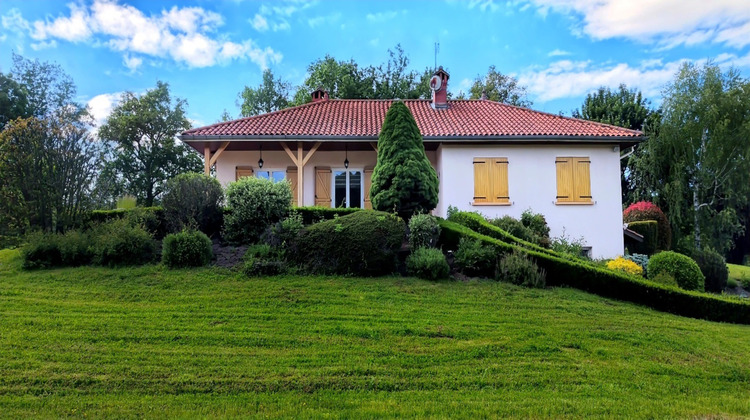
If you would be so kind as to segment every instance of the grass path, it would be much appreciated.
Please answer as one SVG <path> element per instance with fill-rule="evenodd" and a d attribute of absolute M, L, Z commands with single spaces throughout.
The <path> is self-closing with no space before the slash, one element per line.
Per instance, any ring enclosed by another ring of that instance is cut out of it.
<path fill-rule="evenodd" d="M 709 322 L 680 317 L 568 289 L 531 290 L 494 282 L 429 282 L 406 278 L 377 279 L 289 277 L 249 279 L 228 271 L 213 269 L 171 271 L 152 266 L 129 269 L 84 268 L 20 272 L 15 251 L 0 251 L 0 411 L 3 417 L 56 416 L 119 417 L 348 417 L 563 417 L 750 417 L 750 327 Z"/>

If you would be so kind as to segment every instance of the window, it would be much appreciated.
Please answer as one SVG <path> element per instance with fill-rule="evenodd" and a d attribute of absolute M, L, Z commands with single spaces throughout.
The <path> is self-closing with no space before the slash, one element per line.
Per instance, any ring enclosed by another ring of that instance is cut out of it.
<path fill-rule="evenodd" d="M 473 164 L 474 168 L 474 194 L 473 205 L 510 205 L 508 181 L 508 158 L 500 157 L 502 158 L 474 158 Z"/>
<path fill-rule="evenodd" d="M 558 157 L 556 160 L 557 182 L 557 204 L 592 204 L 592 199 L 590 185 L 590 158 L 586 157 Z"/>
<path fill-rule="evenodd" d="M 363 199 L 362 192 L 362 170 L 333 170 L 333 207 L 351 207 L 362 208 Z"/>
<path fill-rule="evenodd" d="M 282 181 L 286 179 L 286 170 L 269 170 L 265 171 L 257 171 L 257 178 L 270 179 L 274 182 Z"/>

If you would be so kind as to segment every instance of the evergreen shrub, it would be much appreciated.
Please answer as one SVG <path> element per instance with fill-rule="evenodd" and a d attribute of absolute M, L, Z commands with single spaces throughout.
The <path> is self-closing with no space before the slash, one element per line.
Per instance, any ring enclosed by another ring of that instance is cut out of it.
<path fill-rule="evenodd" d="M 535 288 L 544 288 L 546 285 L 546 272 L 538 267 L 527 255 L 518 250 L 506 254 L 501 258 L 498 264 L 497 275 L 498 280 L 506 281 L 516 285 Z"/>
<path fill-rule="evenodd" d="M 92 253 L 90 249 L 90 238 L 88 234 L 72 229 L 64 234 L 35 232 L 30 234 L 26 237 L 26 244 L 22 249 L 23 267 L 27 269 L 37 269 L 55 267 L 77 266 L 90 264 L 92 259 Z"/>
<path fill-rule="evenodd" d="M 409 221 L 409 244 L 412 251 L 422 247 L 431 248 L 435 246 L 439 237 L 440 229 L 435 217 L 428 214 L 415 214 Z"/>
<path fill-rule="evenodd" d="M 447 278 L 450 272 L 450 268 L 443 253 L 438 248 L 419 247 L 412 250 L 412 253 L 407 257 L 406 262 L 407 274 L 427 280 L 437 280 Z"/>
<path fill-rule="evenodd" d="M 672 234 L 670 224 L 667 218 L 660 208 L 651 202 L 641 201 L 632 204 L 623 211 L 623 221 L 626 223 L 651 220 L 657 220 L 658 232 L 657 250 L 671 250 Z"/>
<path fill-rule="evenodd" d="M 213 257 L 212 243 L 208 236 L 203 232 L 195 230 L 185 230 L 181 232 L 167 235 L 164 239 L 162 245 L 162 263 L 171 268 L 190 267 L 198 267 L 208 265 Z"/>
<path fill-rule="evenodd" d="M 224 197 L 223 190 L 218 180 L 212 177 L 197 173 L 185 173 L 168 180 L 162 199 L 162 204 L 164 211 L 164 217 L 171 232 L 180 232 L 187 228 L 197 229 L 209 235 L 220 232 L 223 218 L 222 204 Z"/>
<path fill-rule="evenodd" d="M 405 222 L 400 218 L 392 214 L 370 210 L 363 210 L 344 216 L 314 224 L 301 231 L 294 245 L 290 248 L 291 258 L 307 272 L 318 274 L 349 274 L 361 276 L 374 276 L 392 273 L 396 269 L 397 256 L 405 236 Z"/>
<path fill-rule="evenodd" d="M 651 278 L 656 277 L 660 272 L 665 272 L 673 276 L 680 288 L 687 290 L 693 290 L 704 291 L 704 282 L 705 278 L 696 262 L 689 257 L 672 251 L 663 251 L 652 256 L 649 261 L 648 268 L 648 273 Z"/>
<path fill-rule="evenodd" d="M 633 253 L 652 255 L 656 252 L 658 245 L 658 222 L 655 220 L 644 220 L 646 221 L 629 222 L 627 228 L 643 236 L 643 242 L 639 242 L 634 240 L 628 242 L 628 249 Z"/>
<path fill-rule="evenodd" d="M 527 209 L 522 213 L 521 220 L 522 224 L 533 232 L 536 236 L 536 243 L 545 248 L 549 248 L 551 243 L 550 234 L 550 229 L 546 221 L 546 218 L 541 213 L 534 213 L 531 209 Z"/>
<path fill-rule="evenodd" d="M 111 266 L 144 264 L 152 261 L 155 250 L 155 245 L 152 235 L 139 225 L 135 225 L 124 219 L 116 219 L 96 226 L 92 233 L 93 263 L 101 265 Z"/>
<path fill-rule="evenodd" d="M 286 182 L 275 182 L 265 179 L 253 177 L 244 177 L 228 185 L 226 193 L 227 203 L 230 211 L 225 214 L 224 227 L 224 237 L 231 242 L 248 244 L 256 242 L 269 226 L 277 222 L 286 216 L 289 211 L 292 195 L 290 184 Z"/>
<path fill-rule="evenodd" d="M 472 277 L 478 277 L 493 278 L 495 275 L 495 271 L 497 263 L 497 252 L 491 247 L 487 246 L 478 240 L 467 238 L 461 238 L 454 254 L 454 263 L 463 274 Z"/>
<path fill-rule="evenodd" d="M 647 268 L 649 259 L 648 255 L 635 253 L 624 256 L 625 259 L 632 261 L 639 265 L 643 271 L 643 276 L 647 278 Z"/>
<path fill-rule="evenodd" d="M 712 250 L 699 250 L 697 249 L 693 251 L 692 257 L 698 265 L 705 278 L 705 291 L 716 293 L 721 293 L 727 285 L 728 276 L 729 274 L 725 259 L 718 253 Z"/>
<path fill-rule="evenodd" d="M 307 206 L 305 207 L 294 207 L 293 211 L 301 215 L 303 223 L 305 226 L 325 220 L 330 220 L 336 217 L 344 216 L 365 209 L 357 208 L 333 208 L 314 206 Z"/>

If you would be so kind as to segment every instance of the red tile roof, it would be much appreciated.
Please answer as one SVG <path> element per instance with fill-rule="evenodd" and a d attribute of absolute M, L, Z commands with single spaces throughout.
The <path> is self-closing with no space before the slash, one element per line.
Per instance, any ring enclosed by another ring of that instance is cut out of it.
<path fill-rule="evenodd" d="M 411 111 L 423 136 L 429 138 L 450 140 L 471 137 L 501 138 L 506 137 L 532 137 L 637 138 L 642 136 L 641 132 L 599 123 L 555 115 L 485 100 L 459 100 L 449 101 L 449 108 L 436 110 L 432 108 L 429 100 L 403 100 Z M 199 140 L 224 137 L 259 138 L 275 136 L 298 137 L 350 137 L 377 138 L 387 111 L 393 100 L 324 100 L 265 114 L 188 130 L 181 135 L 183 140 Z"/>

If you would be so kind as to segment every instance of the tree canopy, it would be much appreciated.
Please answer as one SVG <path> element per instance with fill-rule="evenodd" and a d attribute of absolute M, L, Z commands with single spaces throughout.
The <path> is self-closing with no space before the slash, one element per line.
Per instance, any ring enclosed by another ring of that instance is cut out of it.
<path fill-rule="evenodd" d="M 469 91 L 469 99 L 480 99 L 484 93 L 487 99 L 493 101 L 521 107 L 529 107 L 534 103 L 528 97 L 526 87 L 519 84 L 517 79 L 511 76 L 503 74 L 497 71 L 494 65 L 491 65 L 488 70 L 485 76 L 478 75 L 475 79 Z"/>
<path fill-rule="evenodd" d="M 255 88 L 246 87 L 240 92 L 239 96 L 242 101 L 240 105 L 241 111 L 241 116 L 245 117 L 257 115 L 283 109 L 289 106 L 288 96 L 291 84 L 283 81 L 279 78 L 275 78 L 271 70 L 266 68 L 263 73 L 261 84 Z"/>

